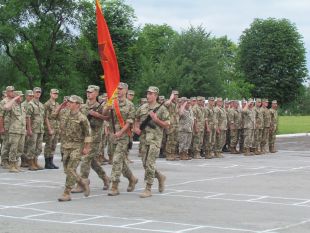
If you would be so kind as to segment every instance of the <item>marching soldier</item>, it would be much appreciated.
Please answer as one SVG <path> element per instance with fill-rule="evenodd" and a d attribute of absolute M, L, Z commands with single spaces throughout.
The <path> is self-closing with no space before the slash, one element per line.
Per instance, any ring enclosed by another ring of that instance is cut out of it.
<path fill-rule="evenodd" d="M 277 100 L 273 100 L 272 103 L 271 110 L 270 108 L 271 122 L 270 126 L 269 143 L 269 149 L 270 153 L 275 153 L 277 152 L 275 148 L 275 143 L 276 135 L 278 124 L 278 116 L 277 109 L 278 105 L 277 104 Z"/>
<path fill-rule="evenodd" d="M 55 111 L 59 105 L 56 101 L 58 97 L 59 91 L 58 89 L 51 89 L 50 94 L 50 99 L 44 104 L 45 114 L 45 127 L 44 140 L 46 144 L 45 145 L 44 149 L 45 165 L 45 169 L 58 169 L 59 167 L 54 164 L 53 160 L 58 140 L 59 136 L 59 122 L 56 115 L 55 116 Z"/>
<path fill-rule="evenodd" d="M 157 170 L 155 166 L 155 162 L 160 150 L 160 145 L 162 140 L 163 132 L 163 128 L 168 128 L 170 124 L 169 113 L 165 107 L 161 106 L 157 103 L 157 98 L 160 90 L 156 87 L 152 86 L 147 89 L 147 103 L 139 107 L 136 113 L 135 128 L 135 133 L 139 135 L 144 134 L 146 140 L 143 146 L 142 151 L 143 155 L 142 160 L 145 171 L 144 179 L 146 183 L 145 189 L 140 195 L 141 198 L 146 198 L 152 196 L 151 189 L 155 177 L 158 179 L 159 186 L 158 188 L 159 192 L 164 192 L 164 185 L 166 177 Z M 140 128 L 140 124 L 146 119 L 149 114 L 152 119 L 150 123 L 154 126 L 152 128 L 148 125 L 141 132 Z M 154 111 L 157 107 L 157 112 L 155 113 Z M 174 98 L 172 94 L 171 101 Z"/>
<path fill-rule="evenodd" d="M 61 133 L 61 140 L 63 155 L 63 161 L 64 171 L 66 175 L 66 179 L 65 188 L 63 195 L 57 201 L 71 201 L 71 191 L 77 182 L 82 188 L 84 192 L 84 196 L 88 197 L 90 192 L 89 187 L 89 179 L 82 179 L 76 170 L 81 160 L 82 155 L 87 156 L 90 150 L 91 136 L 91 130 L 89 122 L 86 116 L 80 112 L 80 108 L 83 103 L 83 99 L 80 97 L 75 95 L 71 95 L 69 99 L 68 108 L 69 110 L 67 114 L 63 115 L 64 128 L 62 128 Z"/>

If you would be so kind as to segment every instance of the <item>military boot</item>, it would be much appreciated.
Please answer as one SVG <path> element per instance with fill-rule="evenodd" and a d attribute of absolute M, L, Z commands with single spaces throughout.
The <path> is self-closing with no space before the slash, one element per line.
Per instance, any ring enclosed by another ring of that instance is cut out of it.
<path fill-rule="evenodd" d="M 261 146 L 261 154 L 266 154 L 265 146 Z"/>
<path fill-rule="evenodd" d="M 258 149 L 259 148 L 255 148 L 254 153 L 256 155 L 260 155 L 260 153 Z"/>
<path fill-rule="evenodd" d="M 23 171 L 19 165 L 19 163 L 17 160 L 14 164 L 15 168 L 20 172 L 22 172 Z"/>
<path fill-rule="evenodd" d="M 25 167 L 24 168 L 28 167 L 27 159 L 23 156 L 21 156 L 21 167 Z"/>
<path fill-rule="evenodd" d="M 186 152 L 182 151 L 181 153 L 180 151 L 180 160 L 186 160 Z"/>
<path fill-rule="evenodd" d="M 43 170 L 43 167 L 38 164 L 38 158 L 35 158 L 34 160 L 34 164 L 37 170 Z"/>
<path fill-rule="evenodd" d="M 106 175 L 103 177 L 103 184 L 104 182 L 103 190 L 108 190 L 109 189 L 110 181 L 109 177 Z"/>
<path fill-rule="evenodd" d="M 58 199 L 59 202 L 70 201 L 71 201 L 71 195 L 70 197 L 71 190 L 67 188 L 64 190 L 64 191 L 63 195 L 59 198 Z"/>
<path fill-rule="evenodd" d="M 138 178 L 137 178 L 132 175 L 131 176 L 129 179 L 128 177 L 129 183 L 127 188 L 127 192 L 133 192 L 135 188 L 135 186 L 138 182 Z"/>
<path fill-rule="evenodd" d="M 202 158 L 199 153 L 195 153 L 194 158 L 195 159 L 201 159 Z"/>
<path fill-rule="evenodd" d="M 55 165 L 53 161 L 54 157 L 51 157 L 50 159 L 50 163 L 54 170 L 55 169 L 59 169 L 59 167 Z"/>
<path fill-rule="evenodd" d="M 244 156 L 250 156 L 254 154 L 251 154 L 250 149 L 251 148 L 244 148 L 245 152 L 244 151 Z"/>
<path fill-rule="evenodd" d="M 161 193 L 164 191 L 165 187 L 166 176 L 162 174 L 159 173 L 158 178 L 157 176 L 158 182 L 158 191 Z"/>
<path fill-rule="evenodd" d="M 166 160 L 169 161 L 173 161 L 174 160 L 172 154 L 170 153 L 166 153 Z"/>
<path fill-rule="evenodd" d="M 118 182 L 112 182 L 112 186 L 110 191 L 108 192 L 108 196 L 116 196 L 120 194 L 118 188 Z"/>
<path fill-rule="evenodd" d="M 206 153 L 205 159 L 212 159 L 213 157 L 210 150 L 207 150 Z"/>
<path fill-rule="evenodd" d="M 37 171 L 38 170 L 35 165 L 34 160 L 35 159 L 28 159 L 28 163 L 29 167 L 28 165 L 28 170 L 33 171 Z"/>
<path fill-rule="evenodd" d="M 53 169 L 53 167 L 50 161 L 51 158 L 45 158 L 45 167 L 43 168 L 48 169 Z"/>
<path fill-rule="evenodd" d="M 270 153 L 276 153 L 278 151 L 275 149 L 275 145 L 273 144 L 272 143 L 270 147 L 271 147 Z"/>
<path fill-rule="evenodd" d="M 10 169 L 10 165 L 8 160 L 4 159 L 2 161 L 2 167 L 5 169 Z"/>
<path fill-rule="evenodd" d="M 144 191 L 140 194 L 140 198 L 144 198 L 151 197 L 152 196 L 151 189 L 151 184 L 149 184 L 147 183 Z"/>
<path fill-rule="evenodd" d="M 71 193 L 82 193 L 83 191 L 83 187 L 79 184 L 77 183 L 75 187 L 71 190 Z"/>
<path fill-rule="evenodd" d="M 84 196 L 87 197 L 89 196 L 90 192 L 90 186 L 89 188 L 90 180 L 88 179 L 80 179 L 78 182 L 79 185 L 83 188 Z"/>
<path fill-rule="evenodd" d="M 20 171 L 15 168 L 15 162 L 9 162 L 9 172 L 13 173 L 17 173 Z"/>

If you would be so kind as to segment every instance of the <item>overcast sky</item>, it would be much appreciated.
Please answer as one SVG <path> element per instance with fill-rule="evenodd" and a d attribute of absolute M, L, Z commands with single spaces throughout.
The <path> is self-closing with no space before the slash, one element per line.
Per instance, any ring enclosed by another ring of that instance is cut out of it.
<path fill-rule="evenodd" d="M 310 0 L 220 0 L 141 0 L 126 0 L 126 2 L 134 8 L 137 17 L 138 25 L 142 25 L 146 23 L 159 24 L 165 23 L 171 26 L 176 30 L 180 31 L 187 28 L 191 25 L 195 26 L 202 25 L 215 36 L 222 36 L 226 35 L 236 43 L 243 31 L 248 28 L 255 18 L 260 18 L 265 19 L 269 17 L 276 18 L 285 18 L 296 24 L 298 31 L 302 35 L 307 53 L 307 66 L 310 71 Z"/>

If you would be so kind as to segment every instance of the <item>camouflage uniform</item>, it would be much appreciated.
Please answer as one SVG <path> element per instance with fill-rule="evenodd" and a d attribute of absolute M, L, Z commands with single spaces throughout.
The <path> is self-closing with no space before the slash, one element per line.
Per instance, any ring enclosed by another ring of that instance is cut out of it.
<path fill-rule="evenodd" d="M 200 154 L 202 146 L 203 141 L 203 137 L 205 126 L 205 122 L 204 109 L 203 109 L 197 104 L 195 105 L 194 105 L 192 109 L 194 116 L 195 122 L 195 126 L 193 126 L 197 129 L 197 133 L 194 128 L 192 140 L 192 149 L 193 157 L 197 159 L 200 158 Z"/>
<path fill-rule="evenodd" d="M 269 151 L 272 153 L 278 152 L 275 149 L 276 131 L 277 133 L 278 123 L 278 113 L 276 109 L 271 108 L 269 111 L 270 111 L 271 121 L 270 127 L 269 140 Z M 271 102 L 274 103 L 278 103 L 275 101 Z"/>
<path fill-rule="evenodd" d="M 165 150 L 166 158 L 168 160 L 175 160 L 177 156 L 178 152 L 177 149 L 178 145 L 178 129 L 179 121 L 178 108 L 177 103 L 170 102 L 172 103 L 168 104 L 170 105 L 166 104 L 165 105 L 167 108 L 170 115 L 170 121 L 171 125 L 170 125 L 169 129 L 166 130 L 167 138 Z"/>
<path fill-rule="evenodd" d="M 250 149 L 252 147 L 254 140 L 255 119 L 255 113 L 254 109 L 252 109 L 246 108 L 248 109 L 243 109 L 244 123 L 244 147 L 246 151 L 245 150 L 245 155 L 249 155 Z"/>
<path fill-rule="evenodd" d="M 42 150 L 42 146 L 44 130 L 44 116 L 45 118 L 44 112 L 45 114 L 44 106 L 39 100 L 33 99 L 34 100 L 30 101 L 28 106 L 27 113 L 27 117 L 30 118 L 32 130 L 32 134 L 29 138 L 29 143 L 28 147 L 27 156 L 28 160 L 35 159 L 37 159 L 40 154 L 41 154 Z"/>
<path fill-rule="evenodd" d="M 226 141 L 227 120 L 227 118 L 226 112 L 224 109 L 217 106 L 214 108 L 214 112 L 216 120 L 215 124 L 215 128 L 220 130 L 220 132 L 218 133 L 216 133 L 215 144 L 215 157 L 222 157 L 221 154 L 222 149 Z"/>
<path fill-rule="evenodd" d="M 212 158 L 211 152 L 214 150 L 215 138 L 216 135 L 215 128 L 214 124 L 216 120 L 215 117 L 214 111 L 214 107 L 208 105 L 205 109 L 205 119 L 208 123 L 208 127 L 210 131 L 209 133 L 206 128 L 206 149 L 205 147 L 206 154 L 206 158 Z"/>
<path fill-rule="evenodd" d="M 47 158 L 53 158 L 55 153 L 56 146 L 59 139 L 59 119 L 58 121 L 56 114 L 55 116 L 55 111 L 58 107 L 60 105 L 56 102 L 51 101 L 53 100 L 48 100 L 44 105 L 45 113 L 45 117 L 48 118 L 51 127 L 53 131 L 53 135 L 49 135 L 49 133 L 46 125 L 45 124 L 44 140 L 46 144 L 45 143 L 44 152 L 44 157 Z"/>
<path fill-rule="evenodd" d="M 145 143 L 142 148 L 143 154 L 142 160 L 145 171 L 144 179 L 148 185 L 152 185 L 155 178 L 159 179 L 161 175 L 159 171 L 156 169 L 155 164 L 156 157 L 158 157 L 162 140 L 163 134 L 163 130 L 160 126 L 156 125 L 157 126 L 153 129 L 147 126 L 141 133 L 145 138 Z M 142 123 L 147 117 L 150 111 L 159 106 L 158 102 L 153 106 L 151 106 L 147 103 L 138 108 L 136 114 L 136 119 Z M 161 106 L 156 113 L 158 118 L 163 121 L 170 122 L 169 112 L 165 106 Z"/>
<path fill-rule="evenodd" d="M 4 121 L 4 128 L 5 132 L 2 136 L 2 140 L 1 157 L 1 164 L 5 165 L 6 167 L 9 161 L 9 150 L 10 146 L 9 141 L 9 132 L 8 132 L 11 120 L 9 114 L 8 116 L 8 111 L 4 110 L 4 105 L 10 101 L 11 99 L 7 97 L 1 101 L 0 104 L 0 117 L 3 117 Z M 6 168 L 8 168 L 7 166 Z"/>
<path fill-rule="evenodd" d="M 262 107 L 263 118 L 264 120 L 264 125 L 262 137 L 261 147 L 261 151 L 262 153 L 266 153 L 266 148 L 265 148 L 268 142 L 269 138 L 269 134 L 271 121 L 271 117 L 269 109 L 265 108 L 267 107 Z"/>
<path fill-rule="evenodd" d="M 27 135 L 25 135 L 25 139 L 23 153 L 21 156 L 22 160 L 23 162 L 23 160 L 26 161 L 27 159 L 26 155 L 29 147 L 29 138 L 31 138 Z M 22 107 L 26 109 L 26 111 L 28 111 L 28 107 L 29 103 L 26 99 L 22 104 Z M 28 165 L 23 164 L 26 166 Z"/>
<path fill-rule="evenodd" d="M 264 119 L 262 109 L 261 107 L 255 107 L 254 110 L 255 112 L 256 124 L 254 132 L 254 143 L 253 148 L 255 148 L 255 154 L 260 154 L 261 152 L 261 147 L 260 147 L 262 140 L 263 129 L 264 123 Z"/>
<path fill-rule="evenodd" d="M 184 111 L 182 115 L 180 115 L 179 124 L 179 133 L 178 131 L 179 140 L 178 145 L 179 143 L 179 148 L 180 158 L 184 160 L 184 159 L 188 159 L 188 157 L 187 153 L 189 148 L 191 144 L 192 136 L 193 131 L 194 117 L 193 113 L 191 109 L 186 110 L 185 108 Z"/>
<path fill-rule="evenodd" d="M 236 147 L 238 143 L 238 132 L 240 124 L 239 114 L 236 108 L 231 108 L 228 113 L 228 124 L 230 128 L 230 150 L 233 154 L 237 153 L 236 148 Z"/>

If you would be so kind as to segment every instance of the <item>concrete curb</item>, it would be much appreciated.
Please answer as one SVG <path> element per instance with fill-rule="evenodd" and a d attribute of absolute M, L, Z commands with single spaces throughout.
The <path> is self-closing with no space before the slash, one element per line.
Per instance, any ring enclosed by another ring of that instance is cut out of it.
<path fill-rule="evenodd" d="M 310 133 L 298 133 L 296 134 L 288 134 L 276 135 L 277 138 L 283 138 L 294 137 L 309 136 L 310 136 Z"/>

